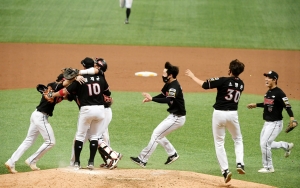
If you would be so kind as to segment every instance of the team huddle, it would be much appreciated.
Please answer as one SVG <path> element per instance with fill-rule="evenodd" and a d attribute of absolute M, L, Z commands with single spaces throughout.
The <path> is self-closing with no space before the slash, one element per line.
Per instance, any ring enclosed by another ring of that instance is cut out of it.
<path fill-rule="evenodd" d="M 15 164 L 29 147 L 31 147 L 40 133 L 45 141 L 37 151 L 24 161 L 33 170 L 40 170 L 36 164 L 41 157 L 55 145 L 55 138 L 53 130 L 47 118 L 53 115 L 55 105 L 64 100 L 75 101 L 79 109 L 79 115 L 76 133 L 72 142 L 70 165 L 76 170 L 81 169 L 80 155 L 85 142 L 89 141 L 90 155 L 86 169 L 95 169 L 94 159 L 98 151 L 104 162 L 99 166 L 112 170 L 116 168 L 123 155 L 110 147 L 108 127 L 112 117 L 111 106 L 113 102 L 108 83 L 105 78 L 105 73 L 107 69 L 107 62 L 102 58 L 93 59 L 88 57 L 80 61 L 85 70 L 79 70 L 71 68 L 64 68 L 55 81 L 45 85 L 39 84 L 36 89 L 42 94 L 40 102 L 30 117 L 30 125 L 26 138 L 5 164 L 10 173 L 16 173 Z M 238 77 L 245 69 L 245 64 L 236 59 L 229 63 L 228 77 L 219 77 L 202 80 L 196 77 L 191 70 L 187 69 L 184 73 L 204 89 L 218 89 L 212 117 L 212 130 L 217 158 L 225 183 L 230 182 L 232 175 L 229 166 L 224 144 L 226 128 L 231 135 L 234 142 L 236 161 L 236 169 L 239 174 L 245 174 L 244 153 L 243 139 L 238 117 L 238 104 L 245 87 L 244 82 Z M 185 101 L 181 86 L 177 79 L 179 68 L 166 61 L 162 74 L 163 86 L 159 95 L 153 97 L 148 93 L 142 93 L 144 102 L 164 103 L 168 105 L 168 115 L 154 130 L 147 146 L 135 157 L 130 157 L 131 161 L 145 169 L 148 160 L 159 144 L 164 148 L 168 156 L 165 165 L 175 162 L 180 156 L 166 136 L 183 126 L 186 120 Z M 263 118 L 265 122 L 260 137 L 260 143 L 263 167 L 257 172 L 262 173 L 271 173 L 275 171 L 273 166 L 271 149 L 283 148 L 286 158 L 290 155 L 294 144 L 282 141 L 276 142 L 276 138 L 283 129 L 282 112 L 285 108 L 290 118 L 290 125 L 286 133 L 294 129 L 298 124 L 295 119 L 287 97 L 283 91 L 277 87 L 278 75 L 274 70 L 264 74 L 265 78 L 265 84 L 269 88 L 262 103 L 253 103 L 246 105 L 250 109 L 258 107 L 263 107 Z"/>

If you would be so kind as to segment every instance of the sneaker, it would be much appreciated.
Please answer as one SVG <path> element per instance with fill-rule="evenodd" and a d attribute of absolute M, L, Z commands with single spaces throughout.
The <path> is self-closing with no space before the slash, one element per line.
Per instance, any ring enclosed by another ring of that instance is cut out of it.
<path fill-rule="evenodd" d="M 13 174 L 17 173 L 16 169 L 15 171 L 15 166 L 14 165 L 10 165 L 9 161 L 8 160 L 5 164 L 5 165 L 9 172 Z"/>
<path fill-rule="evenodd" d="M 165 161 L 165 165 L 167 165 L 172 163 L 178 159 L 179 157 L 179 156 L 175 151 L 175 154 L 171 156 L 168 157 L 166 163 Z"/>
<path fill-rule="evenodd" d="M 28 161 L 30 160 L 28 158 L 26 161 L 25 159 L 25 163 L 34 171 L 37 171 L 41 169 L 36 166 L 36 163 Z"/>
<path fill-rule="evenodd" d="M 292 143 L 288 143 L 288 149 L 286 151 L 284 156 L 286 157 L 286 158 L 290 156 L 291 150 L 294 146 L 294 144 Z"/>
<path fill-rule="evenodd" d="M 118 158 L 113 160 L 111 163 L 111 165 L 109 167 L 110 170 L 112 170 L 116 168 L 117 166 L 118 161 L 119 163 L 119 159 L 120 161 L 123 156 L 121 153 L 119 153 Z"/>
<path fill-rule="evenodd" d="M 260 168 L 262 169 L 258 170 L 258 172 L 263 173 L 273 173 L 275 171 L 274 168 Z"/>
<path fill-rule="evenodd" d="M 126 24 L 129 24 L 129 20 L 127 19 L 126 18 L 124 23 Z"/>
<path fill-rule="evenodd" d="M 130 157 L 131 160 L 135 163 L 143 168 L 145 168 L 147 163 L 143 162 L 137 157 Z"/>
<path fill-rule="evenodd" d="M 80 163 L 78 162 L 74 162 L 74 169 L 77 170 L 81 169 Z"/>
<path fill-rule="evenodd" d="M 231 179 L 232 174 L 228 169 L 226 170 L 225 170 L 223 174 L 225 183 L 228 183 Z"/>
<path fill-rule="evenodd" d="M 92 170 L 94 169 L 94 162 L 88 162 L 87 169 Z"/>
<path fill-rule="evenodd" d="M 237 167 L 236 168 L 238 173 L 241 174 L 245 174 L 244 165 L 241 165 L 241 163 L 237 163 Z"/>

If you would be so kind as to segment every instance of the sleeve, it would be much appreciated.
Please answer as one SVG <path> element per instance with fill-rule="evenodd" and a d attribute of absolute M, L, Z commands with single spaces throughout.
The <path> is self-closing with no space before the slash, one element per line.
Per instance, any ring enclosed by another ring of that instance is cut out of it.
<path fill-rule="evenodd" d="M 203 83 L 202 88 L 205 89 L 211 89 L 216 88 L 222 84 L 222 76 L 221 78 L 215 77 L 217 78 L 212 78 L 208 79 Z"/>
<path fill-rule="evenodd" d="M 72 82 L 68 87 L 67 85 L 66 90 L 69 94 L 75 92 L 76 88 L 77 88 L 77 84 L 80 84 L 77 82 Z"/>
<path fill-rule="evenodd" d="M 284 92 L 281 92 L 280 94 L 280 98 L 282 99 L 281 103 L 282 101 L 282 104 L 286 110 L 289 116 L 290 117 L 294 117 L 293 112 L 291 108 L 291 106 L 289 102 L 288 97 L 287 98 Z"/>
<path fill-rule="evenodd" d="M 256 106 L 259 107 L 264 107 L 264 103 L 256 103 Z"/>

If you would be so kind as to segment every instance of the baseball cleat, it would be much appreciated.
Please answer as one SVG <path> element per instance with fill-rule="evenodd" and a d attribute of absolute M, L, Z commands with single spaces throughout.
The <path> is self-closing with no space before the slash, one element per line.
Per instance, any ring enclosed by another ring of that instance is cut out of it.
<path fill-rule="evenodd" d="M 94 162 L 88 162 L 87 169 L 92 170 L 94 169 Z"/>
<path fill-rule="evenodd" d="M 121 153 L 119 153 L 118 158 L 113 160 L 109 168 L 111 170 L 115 169 L 117 166 L 118 161 L 119 163 L 119 159 L 120 161 L 123 156 Z"/>
<path fill-rule="evenodd" d="M 13 174 L 17 173 L 19 171 L 16 171 L 14 166 L 9 164 L 9 162 L 6 162 L 5 165 L 9 172 Z"/>
<path fill-rule="evenodd" d="M 36 166 L 36 163 L 31 162 L 30 164 L 29 159 L 28 159 L 24 161 L 26 162 L 25 163 L 34 171 L 37 171 L 41 169 Z"/>
<path fill-rule="evenodd" d="M 167 165 L 172 163 L 178 159 L 179 157 L 179 156 L 175 151 L 175 154 L 171 156 L 168 157 L 166 163 L 165 161 L 165 165 Z"/>
<path fill-rule="evenodd" d="M 288 143 L 288 149 L 286 151 L 284 156 L 286 157 L 286 158 L 290 156 L 291 152 L 291 150 L 294 146 L 294 144 L 292 143 Z"/>
<path fill-rule="evenodd" d="M 78 162 L 74 162 L 74 170 L 78 170 L 82 168 L 81 167 L 79 163 Z"/>
<path fill-rule="evenodd" d="M 239 174 L 245 174 L 244 165 L 241 165 L 241 163 L 238 163 L 236 169 Z"/>
<path fill-rule="evenodd" d="M 226 170 L 225 170 L 223 174 L 225 183 L 228 183 L 231 179 L 232 174 L 228 169 Z"/>
<path fill-rule="evenodd" d="M 124 23 L 126 24 L 129 24 L 129 20 L 127 19 L 126 18 Z"/>
<path fill-rule="evenodd" d="M 258 172 L 263 173 L 273 173 L 275 171 L 274 168 L 260 168 L 262 169 L 258 170 Z"/>
<path fill-rule="evenodd" d="M 130 157 L 131 160 L 136 164 L 142 167 L 143 168 L 145 168 L 147 163 L 143 162 L 137 157 Z"/>

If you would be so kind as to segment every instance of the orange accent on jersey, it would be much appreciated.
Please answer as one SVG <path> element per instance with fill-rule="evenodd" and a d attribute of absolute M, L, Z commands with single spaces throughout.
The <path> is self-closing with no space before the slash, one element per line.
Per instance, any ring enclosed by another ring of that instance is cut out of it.
<path fill-rule="evenodd" d="M 265 98 L 264 100 L 264 104 L 268 104 L 273 105 L 274 103 L 274 99 L 269 99 Z"/>

